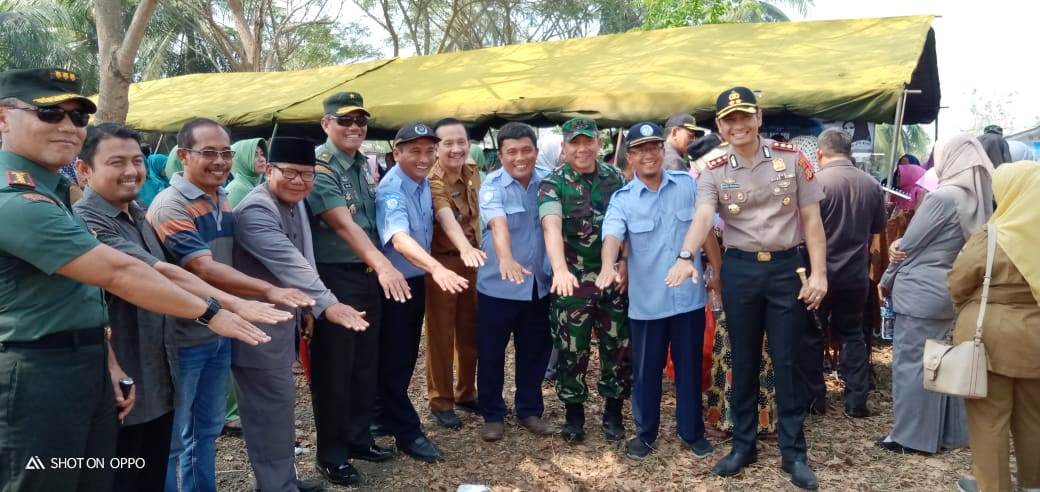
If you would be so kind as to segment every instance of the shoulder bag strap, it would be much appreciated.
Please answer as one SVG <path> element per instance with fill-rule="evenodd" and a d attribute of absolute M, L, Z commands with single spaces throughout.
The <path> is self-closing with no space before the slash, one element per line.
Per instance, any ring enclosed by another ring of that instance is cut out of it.
<path fill-rule="evenodd" d="M 995 224 L 987 224 L 987 250 L 986 267 L 982 290 L 981 299 L 975 334 L 974 338 L 976 342 L 980 341 L 982 336 L 984 315 L 988 299 L 989 289 L 991 281 L 991 275 L 997 240 L 997 229 Z"/>

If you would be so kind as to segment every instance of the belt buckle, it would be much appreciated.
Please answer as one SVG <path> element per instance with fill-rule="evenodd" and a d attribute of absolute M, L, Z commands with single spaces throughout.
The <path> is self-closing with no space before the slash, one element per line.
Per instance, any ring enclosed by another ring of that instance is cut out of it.
<path fill-rule="evenodd" d="M 767 251 L 760 251 L 758 252 L 757 253 L 757 261 L 760 262 L 768 262 L 772 260 L 772 257 L 771 252 Z"/>

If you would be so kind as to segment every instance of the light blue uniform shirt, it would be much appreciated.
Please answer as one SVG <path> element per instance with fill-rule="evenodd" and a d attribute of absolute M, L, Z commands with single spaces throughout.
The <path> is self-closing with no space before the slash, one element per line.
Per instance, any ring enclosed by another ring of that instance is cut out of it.
<path fill-rule="evenodd" d="M 394 235 L 400 232 L 408 234 L 428 252 L 430 252 L 433 234 L 433 222 L 432 195 L 428 180 L 424 179 L 418 183 L 408 176 L 398 167 L 393 167 L 381 180 L 376 191 L 376 221 L 383 252 L 395 268 L 406 278 L 410 278 L 425 275 L 425 271 L 414 265 L 397 252 L 390 241 Z"/>
<path fill-rule="evenodd" d="M 602 236 L 613 236 L 621 241 L 628 239 L 630 248 L 628 262 L 629 318 L 639 320 L 657 320 L 703 308 L 707 298 L 702 274 L 696 285 L 688 280 L 673 289 L 664 284 L 667 273 L 679 255 L 685 235 L 691 224 L 696 200 L 696 181 L 687 172 L 664 170 L 659 190 L 654 192 L 636 177 L 612 195 L 602 227 Z M 694 254 L 694 263 L 699 275 L 704 273 L 698 249 Z"/>
<path fill-rule="evenodd" d="M 478 272 L 477 289 L 482 294 L 507 300 L 532 301 L 533 281 L 537 283 L 538 299 L 548 295 L 550 284 L 543 234 L 538 211 L 538 194 L 540 182 L 552 171 L 536 166 L 526 189 L 502 168 L 487 175 L 480 189 L 480 211 L 482 221 L 487 224 L 496 217 L 507 217 L 513 259 L 533 274 L 525 277 L 523 284 L 516 284 L 511 281 L 502 279 L 499 269 L 499 260 L 493 244 L 493 238 L 490 225 L 483 231 L 482 246 L 488 258 Z"/>

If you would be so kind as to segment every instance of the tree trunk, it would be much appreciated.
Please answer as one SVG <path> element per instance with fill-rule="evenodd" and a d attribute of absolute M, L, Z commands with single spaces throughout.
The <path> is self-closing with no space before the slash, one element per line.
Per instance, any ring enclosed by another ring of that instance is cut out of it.
<path fill-rule="evenodd" d="M 142 0 L 136 9 L 129 28 L 124 32 L 122 28 L 122 2 L 118 0 L 95 0 L 94 14 L 99 47 L 100 79 L 97 121 L 124 124 L 129 109 L 128 90 L 134 74 L 135 59 L 149 21 L 157 6 L 157 0 Z"/>

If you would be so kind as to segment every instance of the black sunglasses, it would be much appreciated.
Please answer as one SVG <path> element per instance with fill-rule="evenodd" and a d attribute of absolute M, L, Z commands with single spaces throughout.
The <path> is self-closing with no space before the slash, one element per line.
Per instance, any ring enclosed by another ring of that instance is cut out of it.
<path fill-rule="evenodd" d="M 30 108 L 12 107 L 12 109 L 16 109 L 24 111 L 35 112 L 39 120 L 45 123 L 52 124 L 59 124 L 64 118 L 67 114 L 74 127 L 85 127 L 88 123 L 90 118 L 90 114 L 79 109 L 71 110 L 66 110 L 63 108 L 55 106 L 50 107 Z"/>
<path fill-rule="evenodd" d="M 347 127 L 351 126 L 353 124 L 357 124 L 358 127 L 364 127 L 368 125 L 369 118 L 364 115 L 352 116 L 346 115 L 344 116 L 338 116 L 334 117 L 335 120 L 340 126 Z"/>

